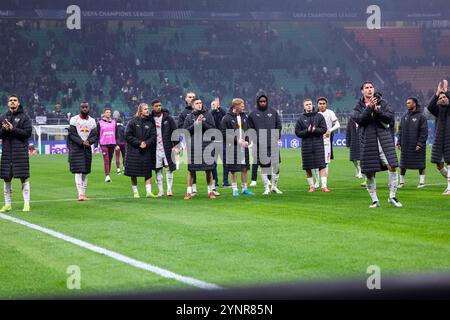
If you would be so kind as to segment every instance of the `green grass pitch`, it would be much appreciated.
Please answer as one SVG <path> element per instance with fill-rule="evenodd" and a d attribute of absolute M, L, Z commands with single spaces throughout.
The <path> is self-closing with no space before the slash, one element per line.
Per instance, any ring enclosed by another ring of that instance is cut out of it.
<path fill-rule="evenodd" d="M 20 181 L 13 182 L 13 210 L 9 215 L 180 274 L 226 287 L 321 279 L 365 278 L 368 265 L 379 265 L 383 276 L 410 273 L 450 271 L 450 197 L 441 195 L 447 183 L 432 164 L 428 163 L 426 183 L 431 184 L 423 189 L 417 189 L 418 171 L 408 171 L 405 188 L 399 190 L 398 197 L 405 207 L 395 209 L 388 202 L 387 173 L 377 174 L 378 193 L 382 207 L 377 209 L 369 209 L 370 197 L 354 176 L 356 171 L 348 158 L 348 150 L 337 148 L 330 168 L 329 185 L 331 193 L 308 193 L 305 173 L 301 169 L 300 150 L 283 150 L 280 184 L 283 195 L 262 196 L 263 187 L 259 179 L 255 196 L 232 197 L 230 189 L 218 189 L 223 194 L 216 199 L 207 199 L 204 172 L 197 175 L 199 196 L 190 201 L 182 200 L 186 189 L 186 169 L 184 165 L 175 173 L 174 198 L 146 199 L 142 179 L 139 186 L 142 198 L 133 200 L 129 177 L 112 175 L 112 183 L 105 183 L 101 155 L 94 155 L 93 172 L 89 177 L 88 202 L 77 203 L 74 177 L 68 170 L 67 155 L 31 156 L 31 212 L 23 214 Z M 0 218 L 0 298 L 90 294 L 143 290 L 161 290 L 190 287 L 185 284 L 144 271 L 15 223 Z M 81 271 L 81 290 L 67 290 L 67 266 L 78 265 Z"/>

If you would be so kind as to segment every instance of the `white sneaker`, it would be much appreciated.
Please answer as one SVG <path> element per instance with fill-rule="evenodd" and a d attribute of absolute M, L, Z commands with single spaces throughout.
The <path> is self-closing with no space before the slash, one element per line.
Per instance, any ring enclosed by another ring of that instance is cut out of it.
<path fill-rule="evenodd" d="M 392 198 L 388 198 L 388 202 L 393 204 L 396 207 L 402 207 L 402 205 L 398 200 L 398 199 L 394 197 Z"/>
<path fill-rule="evenodd" d="M 359 172 L 356 176 L 356 178 L 361 179 L 363 178 L 363 175 L 360 173 Z"/>
<path fill-rule="evenodd" d="M 404 183 L 399 183 L 398 188 L 400 188 L 400 189 L 404 187 Z"/>
<path fill-rule="evenodd" d="M 163 191 L 159 191 L 157 195 L 158 198 L 160 198 L 164 196 L 164 192 Z"/>
<path fill-rule="evenodd" d="M 116 173 L 118 175 L 122 174 L 121 173 L 121 172 L 120 168 L 117 168 Z"/>
<path fill-rule="evenodd" d="M 111 179 L 109 175 L 107 175 L 105 179 L 105 182 L 111 182 Z"/>
<path fill-rule="evenodd" d="M 270 188 L 266 187 L 268 188 L 265 188 L 265 190 L 262 195 L 269 195 L 270 193 Z"/>
<path fill-rule="evenodd" d="M 320 187 L 320 183 L 318 181 L 314 184 L 314 188 L 317 189 Z"/>
<path fill-rule="evenodd" d="M 220 193 L 216 190 L 215 189 L 212 191 L 215 196 L 220 196 Z"/>
<path fill-rule="evenodd" d="M 251 187 L 255 187 L 257 184 L 257 182 L 255 181 L 251 181 L 251 182 L 249 186 Z"/>
<path fill-rule="evenodd" d="M 283 192 L 278 189 L 277 186 L 272 186 L 271 191 L 277 194 L 283 194 Z"/>
<path fill-rule="evenodd" d="M 380 205 L 378 201 L 374 201 L 369 207 L 370 208 L 375 208 L 380 207 Z"/>
<path fill-rule="evenodd" d="M 425 186 L 425 184 L 423 183 L 419 183 L 417 186 L 417 188 L 424 188 Z"/>
<path fill-rule="evenodd" d="M 450 195 L 450 189 L 448 188 L 441 194 L 444 195 Z"/>

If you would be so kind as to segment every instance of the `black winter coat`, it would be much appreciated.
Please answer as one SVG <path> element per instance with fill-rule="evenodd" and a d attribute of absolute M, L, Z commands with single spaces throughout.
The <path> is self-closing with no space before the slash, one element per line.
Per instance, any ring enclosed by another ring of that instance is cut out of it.
<path fill-rule="evenodd" d="M 326 122 L 324 118 L 320 113 L 316 112 L 306 113 L 305 111 L 296 122 L 295 131 L 296 136 L 302 139 L 302 146 L 301 148 L 303 169 L 308 170 L 317 168 L 321 169 L 326 167 L 323 136 L 327 130 Z M 307 132 L 310 125 L 316 128 L 314 132 Z"/>
<path fill-rule="evenodd" d="M 167 160 L 170 171 L 176 171 L 176 165 L 172 159 L 172 148 L 179 142 L 171 140 L 172 134 L 177 128 L 175 121 L 170 115 L 170 113 L 166 110 L 162 111 L 163 116 L 161 124 L 161 130 L 165 155 Z M 152 113 L 150 118 L 153 124 L 152 130 L 155 131 L 151 134 L 157 137 L 157 132 L 156 123 L 153 117 L 155 115 Z M 156 155 L 157 145 L 155 139 L 155 144 L 151 147 L 151 151 L 155 156 L 155 163 L 151 166 L 157 169 L 156 167 Z"/>
<path fill-rule="evenodd" d="M 124 175 L 132 177 L 151 177 L 155 162 L 155 153 L 151 151 L 155 148 L 156 138 L 156 131 L 154 127 L 154 122 L 148 117 L 143 118 L 135 117 L 128 122 L 125 135 L 127 143 L 125 162 L 125 170 Z M 147 146 L 143 150 L 139 146 L 141 142 L 145 142 Z"/>
<path fill-rule="evenodd" d="M 219 108 L 215 110 L 211 110 L 210 112 L 214 119 L 215 127 L 220 130 L 221 130 L 221 125 L 223 117 L 228 113 L 224 110 L 225 109 Z"/>
<path fill-rule="evenodd" d="M 272 150 L 272 144 L 271 129 L 278 130 L 279 134 L 279 138 L 281 139 L 281 132 L 282 128 L 281 119 L 277 111 L 270 107 L 266 107 L 265 109 L 261 109 L 258 107 L 249 113 L 249 119 L 251 128 L 255 129 L 258 137 L 257 146 L 258 153 L 257 160 L 258 164 L 264 167 L 271 164 L 262 164 L 259 155 L 259 151 L 261 148 L 261 144 L 265 145 L 267 149 L 267 156 L 270 158 L 273 152 L 280 154 L 279 148 L 278 141 L 274 141 L 274 145 L 277 150 Z M 267 136 L 266 141 L 262 141 L 259 130 L 267 130 Z"/>
<path fill-rule="evenodd" d="M 178 128 L 180 128 L 180 129 L 184 127 L 184 123 L 186 118 L 193 110 L 191 106 L 186 106 L 184 110 L 182 111 L 178 117 Z"/>
<path fill-rule="evenodd" d="M 424 169 L 426 166 L 426 144 L 428 136 L 428 129 L 427 120 L 423 113 L 417 110 L 415 111 L 408 111 L 402 116 L 397 137 L 397 143 L 401 148 L 400 168 L 409 169 Z M 417 145 L 423 148 L 419 151 L 416 151 Z"/>
<path fill-rule="evenodd" d="M 186 140 L 187 145 L 188 155 L 188 171 L 206 171 L 213 170 L 215 166 L 214 161 L 211 163 L 207 162 L 205 158 L 203 157 L 203 153 L 208 146 L 212 143 L 214 143 L 213 140 L 209 141 L 203 141 L 203 136 L 202 139 L 202 151 L 200 155 L 199 152 L 195 152 L 196 146 L 194 140 L 194 128 L 197 126 L 201 126 L 202 136 L 207 129 L 215 129 L 214 120 L 211 114 L 204 109 L 200 111 L 194 111 L 186 116 L 184 124 L 184 128 L 190 132 L 190 136 Z M 203 114 L 204 120 L 199 124 L 195 124 L 196 119 L 198 118 L 200 114 Z M 212 152 L 211 156 L 213 160 L 214 158 L 214 152 Z"/>
<path fill-rule="evenodd" d="M 356 161 L 360 160 L 360 146 L 361 142 L 360 135 L 360 131 L 355 122 L 350 118 L 347 125 L 346 136 L 346 145 L 350 150 L 349 157 L 351 162 L 352 161 Z"/>
<path fill-rule="evenodd" d="M 116 136 L 116 142 L 118 145 L 127 143 L 126 142 L 125 131 L 126 126 L 122 123 L 117 123 Z"/>
<path fill-rule="evenodd" d="M 230 172 L 235 172 L 240 171 L 244 168 L 249 168 L 250 161 L 249 154 L 249 149 L 245 148 L 242 152 L 242 148 L 238 142 L 239 132 L 237 131 L 239 127 L 237 119 L 237 114 L 231 111 L 229 111 L 222 119 L 220 126 L 222 130 L 222 134 L 225 140 L 226 154 L 228 159 L 226 159 L 226 166 Z M 245 133 L 250 127 L 248 116 L 244 112 L 240 114 L 241 120 L 242 132 L 242 136 L 244 140 L 250 143 L 249 137 L 245 137 Z M 244 164 L 241 160 L 245 160 Z M 228 131 L 226 130 L 232 130 L 232 132 Z"/>
<path fill-rule="evenodd" d="M 436 117 L 435 139 L 433 143 L 432 150 L 431 163 L 441 163 L 443 158 L 445 163 L 450 163 L 450 106 L 437 106 L 438 97 L 435 95 L 431 100 L 428 106 L 428 111 Z M 450 93 L 446 92 L 446 96 L 450 99 Z"/>
<path fill-rule="evenodd" d="M 32 123 L 30 119 L 23 111 L 23 107 L 19 106 L 18 110 L 14 113 L 8 112 L 0 116 L 0 126 L 6 118 L 13 126 L 12 131 L 7 131 L 0 127 L 0 137 L 2 140 L 2 148 L 0 177 L 1 179 L 22 178 L 27 178 L 30 176 L 29 167 L 28 140 L 31 136 L 32 132 Z"/>
<path fill-rule="evenodd" d="M 352 119 L 358 124 L 361 132 L 360 164 L 362 173 L 374 173 L 380 171 L 387 170 L 387 167 L 382 164 L 378 144 L 379 141 L 388 163 L 392 167 L 398 167 L 398 162 L 394 144 L 394 140 L 389 125 L 395 117 L 385 99 L 380 101 L 378 110 L 374 111 L 365 105 L 364 101 L 361 99 L 356 106 L 352 115 Z"/>
<path fill-rule="evenodd" d="M 85 146 L 82 139 L 78 133 L 76 126 L 70 124 L 67 140 L 69 151 L 68 159 L 70 166 L 70 171 L 75 174 L 77 173 L 88 174 L 91 172 L 92 156 L 92 150 L 91 146 L 96 144 L 98 141 L 98 136 L 97 127 L 93 128 L 89 134 L 88 139 L 90 146 Z"/>

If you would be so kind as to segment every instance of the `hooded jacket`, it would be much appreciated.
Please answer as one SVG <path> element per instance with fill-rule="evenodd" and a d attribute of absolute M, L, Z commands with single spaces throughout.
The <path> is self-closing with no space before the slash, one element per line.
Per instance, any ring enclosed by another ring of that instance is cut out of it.
<path fill-rule="evenodd" d="M 2 179 L 19 178 L 26 178 L 30 177 L 29 168 L 28 139 L 32 136 L 32 123 L 30 118 L 25 114 L 21 105 L 20 105 L 15 113 L 8 111 L 0 116 L 0 123 L 7 119 L 13 126 L 12 131 L 7 131 L 0 127 L 0 139 L 2 139 L 2 146 L 1 165 L 0 176 Z"/>
<path fill-rule="evenodd" d="M 420 110 L 416 109 L 416 111 L 408 111 L 402 116 L 399 128 L 397 143 L 401 148 L 400 168 L 411 169 L 424 169 L 426 166 L 426 144 L 428 136 L 428 130 L 427 119 Z M 421 147 L 420 151 L 416 151 L 417 146 Z"/>
<path fill-rule="evenodd" d="M 302 155 L 302 165 L 304 170 L 308 170 L 318 168 L 326 168 L 323 136 L 327 130 L 327 127 L 325 119 L 321 114 L 316 111 L 308 113 L 304 112 L 296 122 L 295 131 L 296 136 L 302 139 L 301 153 Z M 315 128 L 314 132 L 309 132 L 308 129 L 310 126 Z"/>
<path fill-rule="evenodd" d="M 258 139 L 257 143 L 258 151 L 258 164 L 264 166 L 268 165 L 262 165 L 260 161 L 259 152 L 262 144 L 267 146 L 267 151 L 269 158 L 272 154 L 272 152 L 279 153 L 278 141 L 274 142 L 276 150 L 272 150 L 272 139 L 271 130 L 273 129 L 278 130 L 279 138 L 281 138 L 281 130 L 282 128 L 281 119 L 277 111 L 273 108 L 269 106 L 269 101 L 266 95 L 260 95 L 257 99 L 257 105 L 256 109 L 250 112 L 249 119 L 250 127 L 256 130 L 257 137 Z M 261 108 L 258 103 L 258 102 L 262 97 L 266 98 L 267 104 L 265 108 Z M 260 130 L 267 130 L 267 136 L 265 141 L 260 140 L 263 138 L 260 134 Z"/>

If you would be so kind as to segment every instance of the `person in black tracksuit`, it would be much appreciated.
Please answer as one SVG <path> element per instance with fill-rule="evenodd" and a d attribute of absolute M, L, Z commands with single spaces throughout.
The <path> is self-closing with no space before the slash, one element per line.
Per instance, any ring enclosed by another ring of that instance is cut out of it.
<path fill-rule="evenodd" d="M 426 144 L 428 136 L 428 128 L 426 116 L 421 111 L 416 98 L 411 97 L 408 98 L 406 103 L 408 110 L 401 118 L 397 140 L 397 148 L 401 151 L 400 164 L 400 181 L 399 188 L 404 187 L 406 170 L 409 169 L 419 170 L 419 180 L 418 189 L 425 186 L 426 149 Z"/>
<path fill-rule="evenodd" d="M 32 133 L 32 124 L 31 120 L 24 112 L 23 108 L 20 104 L 19 97 L 15 95 L 10 95 L 8 101 L 8 111 L 0 116 L 0 121 L 1 125 L 0 132 L 0 139 L 2 139 L 2 148 L 0 178 L 4 180 L 4 186 L 5 204 L 0 210 L 0 212 L 7 212 L 12 210 L 11 201 L 11 197 L 12 189 L 11 182 L 13 178 L 18 178 L 21 180 L 24 203 L 23 211 L 30 211 L 29 200 L 30 202 L 29 164 L 28 141 Z"/>
<path fill-rule="evenodd" d="M 180 114 L 178 117 L 178 128 L 183 130 L 186 117 L 193 111 L 192 102 L 193 99 L 196 98 L 196 94 L 192 91 L 188 91 L 186 94 L 185 99 L 185 108 Z M 192 176 L 193 181 L 192 188 L 192 196 L 193 196 L 197 195 L 196 180 L 196 173 L 195 171 L 193 172 L 188 172 L 188 182 L 191 178 L 191 174 Z M 186 141 L 180 140 L 180 154 L 186 147 Z"/>
<path fill-rule="evenodd" d="M 151 152 L 156 142 L 156 137 L 154 128 L 154 124 L 151 120 L 149 114 L 149 106 L 145 103 L 141 103 L 138 107 L 135 117 L 128 122 L 125 135 L 127 143 L 127 146 L 125 162 L 125 175 L 130 177 L 134 198 L 140 198 L 137 185 L 137 177 L 145 177 L 146 197 L 157 197 L 152 193 L 151 184 L 152 171 L 155 165 L 155 154 Z"/>
<path fill-rule="evenodd" d="M 450 93 L 448 90 L 448 80 L 444 80 L 439 83 L 435 96 L 433 96 L 427 108 L 429 111 L 436 119 L 435 137 L 432 148 L 431 162 L 436 164 L 437 168 L 442 175 L 447 178 L 448 183 L 446 189 L 443 193 L 443 195 L 450 195 L 450 173 L 448 169 L 448 165 L 450 162 L 450 102 L 449 104 L 450 97 Z M 447 168 L 443 165 L 447 162 Z"/>
<path fill-rule="evenodd" d="M 244 99 L 236 98 L 232 100 L 232 108 L 223 118 L 221 122 L 222 135 L 224 138 L 228 157 L 226 160 L 227 169 L 232 173 L 232 180 L 233 196 L 239 196 L 237 184 L 237 172 L 241 172 L 242 195 L 251 195 L 255 194 L 247 189 L 247 174 L 250 166 L 249 147 L 251 142 L 249 138 L 246 134 L 250 128 L 249 120 L 244 111 L 245 107 Z"/>
<path fill-rule="evenodd" d="M 215 182 L 215 187 L 219 187 L 219 183 L 217 171 L 217 160 L 220 155 L 223 163 L 223 174 L 222 187 L 229 187 L 228 176 L 228 169 L 225 163 L 226 156 L 225 151 L 226 150 L 225 145 L 225 139 L 222 139 L 222 141 L 216 141 L 216 143 L 221 143 L 223 147 L 223 153 L 218 152 L 216 155 L 216 165 L 213 171 L 213 178 Z M 221 129 L 221 123 L 223 118 L 226 114 L 225 110 L 220 106 L 220 102 L 218 98 L 211 102 L 211 110 L 210 112 L 214 119 L 215 124 L 217 129 Z"/>
<path fill-rule="evenodd" d="M 277 111 L 273 108 L 269 107 L 268 102 L 268 97 L 265 95 L 260 95 L 257 99 L 257 108 L 249 113 L 250 127 L 255 130 L 258 138 L 257 149 L 256 164 L 261 167 L 261 177 L 263 181 L 265 190 L 263 194 L 266 195 L 271 191 L 278 194 L 282 193 L 278 188 L 279 172 L 281 159 L 278 141 L 281 137 L 281 131 L 282 127 L 281 123 L 281 119 Z M 270 162 L 263 163 L 260 152 L 261 150 L 264 154 L 266 150 Z M 256 182 L 256 177 L 257 167 L 252 167 L 252 181 Z M 269 176 L 272 172 L 272 189 L 269 188 Z M 276 130 L 276 136 L 272 137 L 272 131 Z M 266 135 L 264 142 L 262 139 L 265 137 L 261 134 L 265 131 Z"/>
<path fill-rule="evenodd" d="M 327 125 L 325 119 L 322 114 L 313 109 L 312 99 L 305 99 L 303 102 L 304 112 L 296 122 L 295 131 L 296 136 L 302 139 L 301 149 L 302 159 L 302 166 L 306 173 L 307 179 L 309 186 L 309 192 L 314 192 L 315 190 L 312 174 L 312 170 L 319 167 L 319 174 L 321 178 L 322 188 L 322 192 L 330 192 L 327 187 L 326 166 L 324 146 L 323 136 L 327 130 Z"/>
<path fill-rule="evenodd" d="M 401 207 L 402 205 L 396 197 L 398 182 L 398 178 L 396 170 L 398 166 L 398 162 L 393 138 L 389 124 L 394 120 L 394 114 L 387 102 L 383 99 L 379 93 L 375 94 L 375 89 L 372 81 L 365 81 L 360 88 L 363 95 L 355 107 L 351 118 L 358 124 L 361 131 L 361 147 L 360 151 L 361 159 L 361 171 L 367 176 L 367 189 L 372 200 L 371 208 L 376 208 L 380 206 L 376 191 L 376 183 L 375 178 L 376 172 L 389 170 L 389 193 L 388 202 L 392 203 L 395 207 Z"/>
<path fill-rule="evenodd" d="M 208 129 L 215 129 L 214 119 L 211 114 L 205 109 L 204 110 L 202 102 L 199 98 L 195 98 L 192 100 L 193 112 L 187 115 L 183 128 L 189 131 L 190 135 L 186 140 L 188 153 L 188 172 L 189 170 L 187 192 L 184 199 L 188 200 L 193 198 L 193 191 L 192 189 L 194 173 L 197 171 L 205 171 L 208 191 L 208 198 L 212 199 L 216 198 L 214 191 L 214 187 L 212 175 L 212 171 L 215 163 L 213 158 L 206 158 L 204 152 L 213 143 L 213 137 L 209 140 L 203 140 L 203 136 Z M 196 145 L 200 140 L 201 146 Z M 212 152 L 210 156 L 214 157 L 215 156 Z M 201 135 L 200 137 L 196 136 L 196 133 Z"/>

